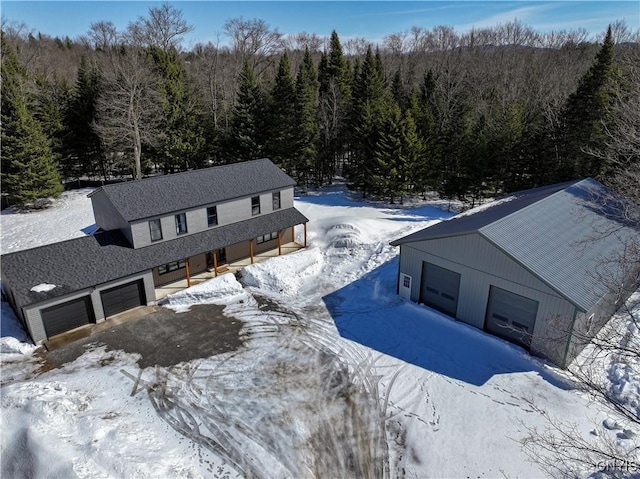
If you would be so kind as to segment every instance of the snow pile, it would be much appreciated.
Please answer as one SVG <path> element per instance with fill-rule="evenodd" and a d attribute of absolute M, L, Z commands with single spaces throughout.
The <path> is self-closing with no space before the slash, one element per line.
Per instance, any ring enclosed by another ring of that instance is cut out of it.
<path fill-rule="evenodd" d="M 35 292 L 47 292 L 52 290 L 57 287 L 57 286 L 53 284 L 42 283 L 40 284 L 35 286 L 30 289 L 30 291 Z"/>
<path fill-rule="evenodd" d="M 167 296 L 160 304 L 177 312 L 185 312 L 189 310 L 191 306 L 198 304 L 226 304 L 239 300 L 246 295 L 242 286 L 235 278 L 234 274 L 228 273 Z"/>
<path fill-rule="evenodd" d="M 1 304 L 0 330 L 0 363 L 10 359 L 15 355 L 30 355 L 35 349 L 35 347 L 22 327 L 8 302 L 2 301 Z"/>
<path fill-rule="evenodd" d="M 301 251 L 288 255 L 276 257 L 263 262 L 245 267 L 242 271 L 242 282 L 248 286 L 259 288 L 276 292 L 284 296 L 290 297 L 299 294 L 304 283 L 316 279 L 324 264 L 324 258 L 319 248 L 312 247 L 305 251 Z"/>

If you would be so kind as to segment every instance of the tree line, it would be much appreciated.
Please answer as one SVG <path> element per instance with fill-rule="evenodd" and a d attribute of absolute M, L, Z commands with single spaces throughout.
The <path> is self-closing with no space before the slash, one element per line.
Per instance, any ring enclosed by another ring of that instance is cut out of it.
<path fill-rule="evenodd" d="M 2 21 L 2 191 L 13 203 L 24 204 L 61 193 L 62 180 L 132 178 L 268 157 L 288 172 L 303 187 L 329 184 L 336 174 L 344 176 L 351 188 L 368 195 L 401 201 L 405 195 L 431 191 L 472 204 L 497 194 L 587 176 L 605 179 L 619 159 L 609 139 L 617 127 L 616 112 L 633 100 L 639 34 L 620 22 L 613 23 L 598 42 L 590 41 L 585 31 L 557 31 L 541 35 L 518 21 L 459 35 L 450 27 L 420 28 L 387 36 L 381 46 L 358 38 L 342 44 L 335 30 L 327 40 L 308 33 L 284 36 L 261 20 L 230 19 L 224 26 L 230 46 L 208 42 L 183 51 L 182 39 L 191 29 L 178 9 L 164 3 L 119 31 L 111 22 L 94 22 L 86 36 L 73 40 L 32 34 L 21 25 Z"/>

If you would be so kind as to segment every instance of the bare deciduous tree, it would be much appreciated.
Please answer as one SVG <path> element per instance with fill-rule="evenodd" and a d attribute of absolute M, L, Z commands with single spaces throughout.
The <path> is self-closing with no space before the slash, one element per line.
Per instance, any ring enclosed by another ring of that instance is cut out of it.
<path fill-rule="evenodd" d="M 98 102 L 98 119 L 95 126 L 103 141 L 118 156 L 132 155 L 134 167 L 133 175 L 136 180 L 142 177 L 142 148 L 144 143 L 154 143 L 157 123 L 160 112 L 160 104 L 156 87 L 157 78 L 153 72 L 147 55 L 140 45 L 132 42 L 135 37 L 130 31 L 120 33 L 108 22 L 100 22 L 92 25 L 88 36 L 101 44 L 100 68 L 102 79 L 103 92 Z"/>
<path fill-rule="evenodd" d="M 181 43 L 183 36 L 194 28 L 185 21 L 181 11 L 167 3 L 163 3 L 160 7 L 151 7 L 147 16 L 138 18 L 136 22 L 129 25 L 127 35 L 131 37 L 131 43 L 147 47 L 154 46 L 166 51 L 173 48 L 180 52 Z"/>

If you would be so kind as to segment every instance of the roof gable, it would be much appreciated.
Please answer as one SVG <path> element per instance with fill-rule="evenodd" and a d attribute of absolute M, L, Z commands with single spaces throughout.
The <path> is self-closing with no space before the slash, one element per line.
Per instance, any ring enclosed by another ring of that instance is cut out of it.
<path fill-rule="evenodd" d="M 475 213 L 460 215 L 393 242 L 394 245 L 473 233 L 479 233 L 489 241 L 580 309 L 588 312 L 606 292 L 600 278 L 620 276 L 617 264 L 604 261 L 617 251 L 622 249 L 630 238 L 639 234 L 637 225 L 619 224 L 615 216 L 616 202 L 620 205 L 622 200 L 594 179 L 586 179 L 515 193 Z M 602 235 L 597 232 L 614 230 L 615 234 Z"/>
<path fill-rule="evenodd" d="M 125 220 L 129 222 L 186 210 L 265 192 L 294 186 L 296 182 L 268 159 L 256 160 L 195 170 L 168 175 L 157 176 L 140 180 L 105 185 L 88 196 L 92 196 L 102 190 Z"/>

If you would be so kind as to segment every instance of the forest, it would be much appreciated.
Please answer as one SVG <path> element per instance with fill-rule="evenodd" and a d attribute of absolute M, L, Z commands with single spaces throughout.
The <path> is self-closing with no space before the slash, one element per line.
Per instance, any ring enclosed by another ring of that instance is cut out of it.
<path fill-rule="evenodd" d="M 386 36 L 377 46 L 360 37 L 342 43 L 336 31 L 326 38 L 307 32 L 285 35 L 259 19 L 229 18 L 218 41 L 184 48 L 183 37 L 192 29 L 177 8 L 165 3 L 133 21 L 121 32 L 109 21 L 95 22 L 82 38 L 60 38 L 30 31 L 28 26 L 2 19 L 2 203 L 28 205 L 61 192 L 64 184 L 132 179 L 266 157 L 272 159 L 303 187 L 328 185 L 338 174 L 363 195 L 401 203 L 406 195 L 435 193 L 473 206 L 483 199 L 518 190 L 583 177 L 605 180 L 615 169 L 640 162 L 637 142 L 628 144 L 638 126 L 640 34 L 618 20 L 594 40 L 583 30 L 565 30 L 541 33 L 517 21 L 462 33 L 444 25 L 429 29 L 419 27 Z"/>

